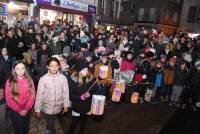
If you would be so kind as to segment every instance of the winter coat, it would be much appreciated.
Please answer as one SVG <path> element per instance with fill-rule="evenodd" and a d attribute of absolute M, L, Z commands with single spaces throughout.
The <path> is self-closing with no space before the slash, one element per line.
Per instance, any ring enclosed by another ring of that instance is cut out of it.
<path fill-rule="evenodd" d="M 187 78 L 187 85 L 189 85 L 191 89 L 194 89 L 199 90 L 200 88 L 200 71 L 199 71 L 195 68 L 193 68 L 189 73 L 188 77 Z"/>
<path fill-rule="evenodd" d="M 134 71 L 136 68 L 136 67 L 135 63 L 127 60 L 122 60 L 120 71 L 125 71 L 130 70 Z"/>
<path fill-rule="evenodd" d="M 153 68 L 151 74 L 151 78 L 153 86 L 160 87 L 162 86 L 163 82 L 163 73 L 161 69 Z"/>
<path fill-rule="evenodd" d="M 99 63 L 101 64 L 96 64 L 95 67 L 94 76 L 97 80 L 98 78 L 98 84 L 107 84 L 112 82 L 111 78 L 112 80 L 112 68 L 110 64 L 108 64 L 108 77 L 106 79 L 102 79 L 99 77 L 100 71 L 100 66 L 104 66 L 104 64 L 103 64 Z"/>
<path fill-rule="evenodd" d="M 9 56 L 7 60 L 5 60 L 5 58 L 1 56 L 0 57 L 0 89 L 3 89 L 4 91 L 5 87 L 6 81 L 10 76 L 12 64 L 9 59 Z M 5 99 L 0 99 L 0 104 L 1 104 L 5 103 Z"/>
<path fill-rule="evenodd" d="M 1 44 L 1 48 L 5 47 L 6 49 L 7 47 L 8 55 L 11 57 L 16 57 L 17 55 L 18 42 L 14 37 L 12 38 L 6 37 L 2 40 Z"/>
<path fill-rule="evenodd" d="M 6 81 L 10 76 L 12 65 L 12 64 L 9 57 L 8 58 L 6 61 L 5 58 L 2 56 L 0 56 L 0 88 L 3 89 L 5 88 L 5 85 Z"/>
<path fill-rule="evenodd" d="M 36 98 L 35 104 L 35 108 L 34 106 L 36 112 L 43 112 L 50 115 L 54 115 L 59 113 L 62 112 L 64 106 L 65 107 L 69 107 L 69 90 L 67 78 L 62 74 L 59 72 L 56 74 L 52 74 L 48 73 L 41 77 L 39 81 Z"/>
<path fill-rule="evenodd" d="M 174 68 L 175 67 L 168 66 L 164 68 L 163 73 L 164 80 L 164 84 L 170 85 L 173 84 L 175 75 Z"/>
<path fill-rule="evenodd" d="M 91 104 L 93 88 L 89 91 L 90 95 L 90 97 L 84 100 L 82 100 L 80 99 L 81 95 L 85 93 L 90 88 L 94 82 L 94 79 L 89 81 L 88 83 L 81 85 L 78 84 L 73 75 L 71 75 L 71 77 L 69 79 L 69 85 L 70 93 L 69 97 L 70 95 L 70 100 L 72 103 L 71 109 L 75 112 L 79 113 L 80 114 L 85 114 L 89 112 L 91 108 Z"/>
<path fill-rule="evenodd" d="M 187 75 L 187 70 L 186 69 L 184 70 L 179 69 L 181 68 L 176 68 L 175 72 L 174 83 L 176 85 L 185 85 L 186 83 L 187 77 L 188 73 Z"/>
<path fill-rule="evenodd" d="M 31 95 L 28 83 L 28 80 L 25 78 L 22 79 L 18 79 L 19 95 L 18 101 L 14 100 L 12 95 L 11 93 L 11 89 L 10 80 L 7 80 L 5 90 L 5 95 L 7 106 L 13 110 L 17 112 L 21 112 L 19 111 L 24 110 L 29 111 L 32 107 L 34 103 L 35 99 L 35 88 L 33 83 L 32 91 L 33 91 Z"/>

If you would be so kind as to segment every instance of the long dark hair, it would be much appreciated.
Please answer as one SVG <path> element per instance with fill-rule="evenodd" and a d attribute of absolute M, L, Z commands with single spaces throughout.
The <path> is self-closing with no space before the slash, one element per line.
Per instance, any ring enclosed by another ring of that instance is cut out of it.
<path fill-rule="evenodd" d="M 12 67 L 12 70 L 11 75 L 9 79 L 11 90 L 11 94 L 14 100 L 17 101 L 18 101 L 20 93 L 19 95 L 19 93 L 18 80 L 17 75 L 15 71 L 15 67 L 19 64 L 23 64 L 24 65 L 26 69 L 24 75 L 24 76 L 28 81 L 29 88 L 31 96 L 33 93 L 33 81 L 29 74 L 27 69 L 26 66 L 22 60 L 18 60 L 16 61 L 15 61 Z"/>

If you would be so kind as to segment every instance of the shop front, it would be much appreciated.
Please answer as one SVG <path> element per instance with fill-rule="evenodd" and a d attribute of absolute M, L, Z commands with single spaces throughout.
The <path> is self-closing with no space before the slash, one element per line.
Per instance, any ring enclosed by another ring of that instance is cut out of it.
<path fill-rule="evenodd" d="M 1 1 L 0 4 L 0 19 L 3 20 L 8 23 L 8 26 L 11 27 L 13 26 L 13 24 L 17 17 L 23 17 L 23 18 L 26 22 L 28 21 L 29 13 L 30 7 L 29 9 L 30 3 L 33 3 L 33 0 L 14 0 L 12 1 L 8 1 L 10 2 L 5 1 Z"/>
<path fill-rule="evenodd" d="M 93 22 L 92 23 L 93 17 L 93 15 L 96 14 L 96 7 L 93 5 L 88 4 L 77 1 L 69 0 L 37 0 L 37 3 L 39 10 L 38 16 L 40 17 L 40 21 L 41 23 L 45 20 L 49 20 L 51 24 L 55 19 L 65 20 L 66 19 L 69 23 L 69 21 L 73 21 L 75 25 L 79 25 L 84 22 L 87 22 L 90 26 Z"/>

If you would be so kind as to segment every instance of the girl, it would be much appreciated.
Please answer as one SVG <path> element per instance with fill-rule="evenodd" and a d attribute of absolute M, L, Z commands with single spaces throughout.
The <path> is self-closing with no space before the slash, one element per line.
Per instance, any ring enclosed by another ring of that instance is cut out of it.
<path fill-rule="evenodd" d="M 73 134 L 78 124 L 80 123 L 80 125 L 79 134 L 84 134 L 85 126 L 86 128 L 86 123 L 88 116 L 87 114 L 90 112 L 91 104 L 91 91 L 93 90 L 88 91 L 88 90 L 92 85 L 94 82 L 93 75 L 90 74 L 88 70 L 88 68 L 86 62 L 82 61 L 80 61 L 76 66 L 76 71 L 72 73 L 70 80 L 69 78 L 70 92 L 70 99 L 72 103 L 72 120 L 68 134 Z"/>
<path fill-rule="evenodd" d="M 46 133 L 56 134 L 55 125 L 55 120 L 57 115 L 62 112 L 66 112 L 68 111 L 69 103 L 69 91 L 68 82 L 66 78 L 63 74 L 61 74 L 59 70 L 60 66 L 60 64 L 59 60 L 53 57 L 52 56 L 49 60 L 48 58 L 47 65 L 48 73 L 41 77 L 39 81 L 37 95 L 36 94 L 35 109 L 36 115 L 39 117 L 41 117 L 41 113 L 42 111 L 45 115 L 47 123 L 47 128 Z"/>
<path fill-rule="evenodd" d="M 29 130 L 30 118 L 30 109 L 32 108 L 35 98 L 35 88 L 33 82 L 33 81 L 29 75 L 25 65 L 22 61 L 15 61 L 12 67 L 12 72 L 11 77 L 7 80 L 5 89 L 5 93 L 7 105 L 11 110 L 10 113 L 11 119 L 15 132 L 15 134 L 28 134 Z"/>

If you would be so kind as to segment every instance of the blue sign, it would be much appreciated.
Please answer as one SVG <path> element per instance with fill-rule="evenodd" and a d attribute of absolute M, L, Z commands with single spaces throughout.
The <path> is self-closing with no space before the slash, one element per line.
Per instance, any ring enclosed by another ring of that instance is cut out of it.
<path fill-rule="evenodd" d="M 96 6 L 92 5 L 88 5 L 88 13 L 95 14 L 96 14 Z"/>
<path fill-rule="evenodd" d="M 52 5 L 51 4 L 51 0 L 37 0 L 37 3 L 42 4 Z"/>
<path fill-rule="evenodd" d="M 3 4 L 0 4 L 0 15 L 3 16 L 7 16 L 7 5 Z"/>

